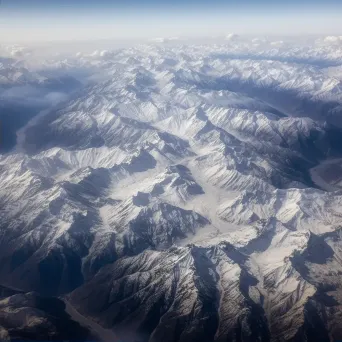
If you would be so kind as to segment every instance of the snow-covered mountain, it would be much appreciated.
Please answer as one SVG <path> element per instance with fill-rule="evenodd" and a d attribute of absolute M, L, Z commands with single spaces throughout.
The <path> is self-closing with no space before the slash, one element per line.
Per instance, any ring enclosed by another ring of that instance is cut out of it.
<path fill-rule="evenodd" d="M 17 142 L 14 150 L 0 156 L 0 277 L 2 285 L 51 296 L 66 295 L 68 301 L 80 314 L 128 341 L 325 341 L 342 338 L 340 275 L 342 271 L 341 253 L 342 201 L 340 170 L 342 154 L 342 83 L 332 72 L 342 64 L 342 51 L 324 39 L 297 45 L 291 42 L 279 44 L 262 39 L 250 41 L 235 36 L 220 43 L 192 44 L 181 41 L 167 44 L 149 44 L 103 53 L 81 54 L 57 62 L 56 57 L 46 60 L 32 71 L 28 64 L 18 81 L 29 84 L 47 74 L 70 75 L 76 80 L 81 71 L 88 76 L 80 91 L 71 93 L 68 99 L 42 112 L 17 132 Z M 13 79 L 12 68 L 4 65 L 6 80 Z"/>

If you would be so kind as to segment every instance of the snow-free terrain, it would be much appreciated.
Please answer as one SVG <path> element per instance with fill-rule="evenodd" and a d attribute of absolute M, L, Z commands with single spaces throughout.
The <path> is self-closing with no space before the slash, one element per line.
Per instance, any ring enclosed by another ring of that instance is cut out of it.
<path fill-rule="evenodd" d="M 244 38 L 229 35 L 228 39 L 202 43 L 179 40 L 156 40 L 130 48 L 36 58 L 33 64 L 30 50 L 17 47 L 1 47 L 4 58 L 0 59 L 0 100 L 19 102 L 15 89 L 38 89 L 49 99 L 29 122 L 18 129 L 15 147 L 0 156 L 0 273 L 1 285 L 50 296 L 66 296 L 69 310 L 107 332 L 112 329 L 115 335 L 127 341 L 159 342 L 226 341 L 328 341 L 342 338 L 342 86 L 340 72 L 342 65 L 342 45 L 328 38 L 275 41 L 264 38 Z"/>

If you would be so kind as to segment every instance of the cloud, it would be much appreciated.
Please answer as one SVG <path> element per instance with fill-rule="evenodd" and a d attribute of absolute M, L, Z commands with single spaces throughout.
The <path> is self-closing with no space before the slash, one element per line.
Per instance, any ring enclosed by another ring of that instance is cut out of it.
<path fill-rule="evenodd" d="M 284 43 L 284 41 L 274 41 L 270 43 L 271 45 L 276 46 L 282 46 Z"/>
<path fill-rule="evenodd" d="M 237 34 L 231 33 L 229 34 L 224 38 L 227 40 L 232 41 L 236 41 L 239 37 Z"/>
<path fill-rule="evenodd" d="M 333 43 L 341 43 L 342 41 L 342 36 L 328 36 L 324 38 L 324 42 Z"/>
<path fill-rule="evenodd" d="M 44 99 L 46 99 L 48 103 L 54 105 L 60 102 L 65 101 L 68 97 L 69 96 L 65 93 L 61 92 L 50 92 L 45 95 Z"/>
<path fill-rule="evenodd" d="M 6 45 L 2 47 L 1 54 L 5 56 L 10 56 L 15 58 L 19 58 L 28 56 L 31 54 L 31 50 L 28 48 L 20 45 L 14 44 L 9 44 L 11 45 Z"/>
<path fill-rule="evenodd" d="M 15 86 L 5 90 L 0 95 L 0 99 L 8 103 L 19 104 L 24 104 L 29 107 L 35 107 L 39 108 L 41 107 L 45 107 L 56 104 L 67 99 L 67 94 L 63 92 L 49 91 L 46 89 L 33 86 L 29 85 L 24 85 L 22 86 Z"/>
<path fill-rule="evenodd" d="M 165 43 L 173 41 L 176 41 L 180 39 L 177 37 L 171 37 L 163 38 L 165 37 L 161 37 L 159 38 L 152 38 L 151 41 L 159 43 Z"/>

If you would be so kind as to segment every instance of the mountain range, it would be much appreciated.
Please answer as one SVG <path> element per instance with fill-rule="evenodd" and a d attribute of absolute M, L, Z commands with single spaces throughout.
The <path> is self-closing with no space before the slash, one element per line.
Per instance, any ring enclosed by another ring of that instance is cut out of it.
<path fill-rule="evenodd" d="M 114 336 L 125 341 L 155 342 L 230 341 L 333 341 L 342 338 L 342 176 L 342 83 L 338 71 L 342 66 L 342 48 L 332 39 L 277 44 L 263 39 L 245 40 L 237 36 L 221 43 L 151 42 L 130 48 L 64 57 L 46 57 L 33 68 L 29 56 L 12 57 L 0 62 L 0 98 L 19 104 L 17 97 L 8 97 L 8 92 L 19 86 L 39 88 L 44 94 L 63 92 L 58 101 L 46 101 L 43 106 L 33 106 L 33 114 L 16 131 L 15 145 L 0 155 L 0 336 L 9 339 L 31 339 L 35 332 L 40 339 L 85 340 L 93 336 L 110 341 Z"/>

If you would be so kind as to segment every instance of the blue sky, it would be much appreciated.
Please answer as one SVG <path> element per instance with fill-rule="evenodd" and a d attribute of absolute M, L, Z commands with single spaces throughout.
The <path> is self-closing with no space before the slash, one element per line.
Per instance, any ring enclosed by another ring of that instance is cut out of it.
<path fill-rule="evenodd" d="M 107 10 L 117 11 L 122 10 L 128 10 L 133 11 L 141 9 L 147 9 L 157 11 L 161 11 L 170 9 L 183 10 L 194 10 L 198 11 L 205 10 L 234 10 L 257 11 L 295 10 L 299 8 L 311 11 L 317 9 L 336 10 L 336 8 L 342 9 L 341 0 L 2 0 L 2 8 L 12 13 L 19 12 L 32 12 L 36 11 L 50 13 L 53 11 L 61 11 L 71 10 L 80 12 L 93 11 L 101 12 Z"/>
<path fill-rule="evenodd" d="M 3 0 L 0 9 L 0 40 L 53 40 L 97 38 L 123 38 L 183 35 L 210 35 L 234 32 L 242 34 L 342 34 L 342 0 L 208 0 L 55 0 Z"/>
<path fill-rule="evenodd" d="M 336 5 L 341 4 L 339 0 L 286 0 L 182 0 L 148 0 L 144 1 L 134 0 L 2 0 L 3 5 L 14 8 L 19 6 L 24 7 L 29 7 L 36 6 L 48 8 L 54 7 L 58 7 L 62 5 L 71 5 L 77 7 L 83 6 L 96 7 L 100 5 L 109 6 L 125 6 L 133 4 L 137 6 L 148 3 L 160 6 L 168 6 L 177 4 L 182 6 L 185 5 L 193 4 L 197 6 L 212 6 L 213 4 L 226 5 L 251 5 L 253 4 L 257 6 L 264 4 L 270 5 L 271 4 L 282 5 L 289 4 L 293 5 L 304 4 L 309 6 L 318 5 Z"/>

